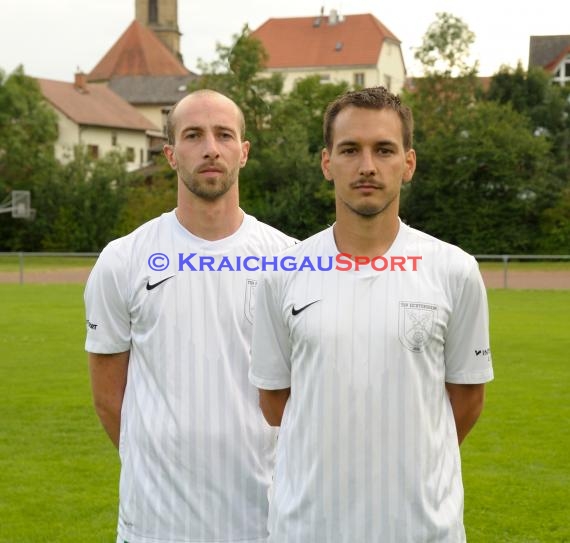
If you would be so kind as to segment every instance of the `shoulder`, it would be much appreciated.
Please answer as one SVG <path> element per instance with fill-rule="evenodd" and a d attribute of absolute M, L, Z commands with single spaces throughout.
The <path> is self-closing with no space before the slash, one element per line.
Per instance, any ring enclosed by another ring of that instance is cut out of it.
<path fill-rule="evenodd" d="M 305 239 L 288 248 L 283 254 L 299 257 L 317 255 L 325 256 L 324 255 L 332 254 L 331 251 L 335 245 L 331 245 L 332 235 L 332 227 L 327 228 L 327 229 L 320 231 Z"/>
<path fill-rule="evenodd" d="M 126 272 L 134 258 L 138 262 L 141 256 L 146 256 L 146 258 L 154 251 L 158 250 L 160 240 L 161 236 L 166 235 L 172 231 L 172 218 L 173 212 L 168 212 L 143 224 L 130 233 L 109 242 L 101 252 L 94 269 L 109 268 L 114 269 L 118 272 Z"/>
<path fill-rule="evenodd" d="M 470 268 L 477 264 L 474 257 L 458 246 L 447 242 L 416 229 L 402 223 L 402 227 L 406 236 L 406 247 L 408 250 L 413 249 L 417 251 L 419 256 L 429 260 L 432 265 L 436 265 L 446 268 Z"/>
<path fill-rule="evenodd" d="M 244 220 L 248 222 L 248 238 L 252 241 L 274 252 L 281 251 L 297 243 L 298 240 L 282 232 L 276 228 L 260 221 L 250 215 L 246 214 Z"/>

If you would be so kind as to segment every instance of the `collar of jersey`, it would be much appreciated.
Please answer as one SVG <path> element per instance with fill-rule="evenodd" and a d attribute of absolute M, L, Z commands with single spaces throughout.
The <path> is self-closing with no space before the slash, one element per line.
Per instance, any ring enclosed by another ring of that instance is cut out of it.
<path fill-rule="evenodd" d="M 192 251 L 199 251 L 211 253 L 222 253 L 232 247 L 237 243 L 245 236 L 255 219 L 251 216 L 244 212 L 243 220 L 238 230 L 229 236 L 215 241 L 205 240 L 195 235 L 190 232 L 180 224 L 173 210 L 170 214 L 170 220 L 173 224 L 173 229 L 177 238 L 181 241 L 181 250 L 187 251 L 190 244 Z"/>

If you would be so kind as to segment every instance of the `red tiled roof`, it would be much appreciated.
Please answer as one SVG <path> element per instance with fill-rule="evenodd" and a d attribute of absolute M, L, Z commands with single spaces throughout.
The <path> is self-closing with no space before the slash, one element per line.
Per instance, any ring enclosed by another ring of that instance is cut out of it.
<path fill-rule="evenodd" d="M 325 16 L 296 18 L 270 19 L 251 34 L 262 42 L 269 56 L 266 68 L 286 68 L 332 66 L 377 65 L 382 45 L 386 38 L 400 44 L 400 40 L 375 17 L 370 14 L 359 14 L 357 15 L 347 15 L 334 25 L 329 23 L 330 18 Z M 315 24 L 320 18 L 320 25 Z"/>
<path fill-rule="evenodd" d="M 144 131 L 149 130 L 158 130 L 158 128 L 127 102 L 112 91 L 103 83 L 96 83 L 86 84 L 83 90 L 79 89 L 72 83 L 43 79 L 37 79 L 43 95 L 49 103 L 78 125 L 97 126 Z"/>
<path fill-rule="evenodd" d="M 145 27 L 135 20 L 131 24 L 96 66 L 88 75 L 88 81 L 106 81 L 115 76 L 139 76 L 186 75 L 190 73 L 152 31 Z"/>
<path fill-rule="evenodd" d="M 559 53 L 553 60 L 544 66 L 545 69 L 553 73 L 562 61 L 570 52 L 570 44 L 563 49 Z"/>

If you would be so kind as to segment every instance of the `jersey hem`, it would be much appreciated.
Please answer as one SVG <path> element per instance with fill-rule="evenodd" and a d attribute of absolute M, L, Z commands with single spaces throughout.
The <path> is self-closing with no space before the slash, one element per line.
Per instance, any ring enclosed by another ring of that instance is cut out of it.
<path fill-rule="evenodd" d="M 254 375 L 250 371 L 249 375 L 249 379 L 252 385 L 259 389 L 268 390 L 279 390 L 289 388 L 291 387 L 291 382 L 289 381 L 271 380 L 260 378 Z"/>

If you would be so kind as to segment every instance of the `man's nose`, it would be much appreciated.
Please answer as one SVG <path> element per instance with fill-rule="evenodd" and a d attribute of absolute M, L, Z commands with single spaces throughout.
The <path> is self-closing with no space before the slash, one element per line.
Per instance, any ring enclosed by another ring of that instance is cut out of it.
<path fill-rule="evenodd" d="M 363 150 L 361 154 L 361 159 L 359 171 L 359 174 L 364 177 L 368 177 L 373 176 L 377 173 L 377 169 L 373 157 L 372 152 L 368 150 Z"/>
<path fill-rule="evenodd" d="M 218 146 L 218 142 L 213 134 L 207 134 L 204 139 L 204 143 L 203 154 L 204 158 L 216 158 L 220 155 Z"/>

